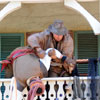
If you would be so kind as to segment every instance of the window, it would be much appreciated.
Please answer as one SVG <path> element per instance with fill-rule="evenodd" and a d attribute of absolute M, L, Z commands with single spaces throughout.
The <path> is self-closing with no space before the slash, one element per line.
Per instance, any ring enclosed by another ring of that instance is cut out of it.
<path fill-rule="evenodd" d="M 99 37 L 95 35 L 94 35 L 92 31 L 79 31 L 75 32 L 75 57 L 78 59 L 82 59 L 97 58 L 99 55 L 99 51 L 98 53 L 99 47 L 99 41 L 98 43 Z M 78 64 L 78 68 L 80 76 L 81 75 L 87 75 L 88 71 L 88 64 Z"/>
<path fill-rule="evenodd" d="M 9 34 L 1 33 L 0 36 L 0 60 L 2 60 L 6 59 L 6 58 L 15 48 L 20 46 L 24 46 L 24 34 L 19 33 L 21 34 Z M 4 69 L 0 75 L 0 78 L 4 78 L 5 73 Z M 0 67 L 1 69 L 1 65 L 0 63 Z"/>

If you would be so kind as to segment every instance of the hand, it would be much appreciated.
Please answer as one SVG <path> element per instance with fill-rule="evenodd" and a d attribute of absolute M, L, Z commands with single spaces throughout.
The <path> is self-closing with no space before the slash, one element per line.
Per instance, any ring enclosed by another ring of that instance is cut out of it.
<path fill-rule="evenodd" d="M 36 51 L 38 57 L 40 58 L 44 58 L 45 56 L 45 51 L 40 48 L 37 48 Z"/>
<path fill-rule="evenodd" d="M 67 57 L 66 62 L 67 64 L 71 66 L 72 66 L 76 64 L 76 59 L 68 58 Z"/>
<path fill-rule="evenodd" d="M 76 60 L 71 58 L 67 58 L 64 63 L 64 65 L 63 65 L 67 72 L 69 72 L 71 74 L 75 67 L 76 61 Z"/>

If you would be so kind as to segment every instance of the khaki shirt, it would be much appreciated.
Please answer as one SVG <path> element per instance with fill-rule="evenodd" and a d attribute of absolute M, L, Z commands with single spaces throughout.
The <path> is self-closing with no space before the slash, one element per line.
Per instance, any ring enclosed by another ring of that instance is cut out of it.
<path fill-rule="evenodd" d="M 47 30 L 44 31 L 39 33 L 37 33 L 33 34 L 28 37 L 28 43 L 34 50 L 35 47 L 39 47 L 43 49 L 44 50 L 46 50 L 48 48 L 55 48 L 56 42 L 53 37 L 51 33 Z M 69 35 L 71 34 L 66 34 L 60 42 L 58 42 L 58 44 L 56 48 L 58 50 L 64 55 L 65 55 L 69 58 L 72 58 L 73 54 L 74 47 L 73 42 L 73 40 L 71 36 Z"/>

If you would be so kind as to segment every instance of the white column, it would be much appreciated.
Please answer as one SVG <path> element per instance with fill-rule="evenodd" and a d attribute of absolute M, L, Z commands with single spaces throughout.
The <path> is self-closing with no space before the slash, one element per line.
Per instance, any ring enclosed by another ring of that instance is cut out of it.
<path fill-rule="evenodd" d="M 64 5 L 66 6 L 74 9 L 84 16 L 85 18 L 88 22 L 93 30 L 95 34 L 95 35 L 99 35 L 100 33 L 100 22 L 95 19 L 97 18 L 95 18 L 86 10 L 75 0 L 64 0 Z"/>
<path fill-rule="evenodd" d="M 18 9 L 21 8 L 21 2 L 11 2 L 7 4 L 0 12 L 0 21 L 2 21 L 4 17 L 5 17 L 9 14 Z"/>

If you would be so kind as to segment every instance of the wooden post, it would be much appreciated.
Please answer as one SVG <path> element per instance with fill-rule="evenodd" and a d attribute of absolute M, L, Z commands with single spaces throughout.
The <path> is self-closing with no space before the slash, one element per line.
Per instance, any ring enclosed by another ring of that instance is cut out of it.
<path fill-rule="evenodd" d="M 87 59 L 77 59 L 76 62 L 78 64 L 84 64 L 88 63 L 89 60 Z"/>

